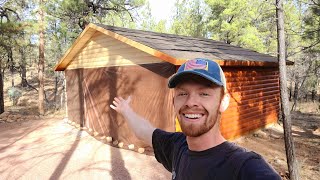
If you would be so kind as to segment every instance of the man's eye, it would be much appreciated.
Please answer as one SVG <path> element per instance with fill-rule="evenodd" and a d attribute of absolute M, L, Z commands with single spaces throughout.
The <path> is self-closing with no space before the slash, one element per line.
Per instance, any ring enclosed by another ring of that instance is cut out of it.
<path fill-rule="evenodd" d="M 200 93 L 201 96 L 209 96 L 209 94 L 207 93 Z"/>
<path fill-rule="evenodd" d="M 178 93 L 178 96 L 186 96 L 188 94 L 186 93 Z"/>

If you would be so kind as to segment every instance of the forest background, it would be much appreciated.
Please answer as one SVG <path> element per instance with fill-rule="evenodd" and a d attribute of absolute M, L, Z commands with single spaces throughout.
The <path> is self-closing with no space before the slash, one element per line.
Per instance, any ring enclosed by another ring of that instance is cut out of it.
<path fill-rule="evenodd" d="M 65 95 L 64 72 L 54 72 L 54 67 L 62 56 L 86 26 L 90 23 L 101 23 L 114 26 L 197 37 L 212 39 L 274 56 L 278 56 L 277 47 L 276 0 L 175 0 L 170 19 L 159 19 L 152 16 L 150 3 L 146 0 L 22 0 L 18 1 L 8 0 L 0 0 L 0 115 L 5 116 L 3 112 L 16 110 L 21 112 L 21 107 L 26 107 L 26 114 L 46 115 L 59 110 L 64 110 L 65 104 Z M 284 0 L 286 47 L 286 59 L 295 63 L 287 68 L 288 78 L 287 85 L 291 111 L 295 113 L 306 106 L 298 106 L 309 100 L 319 115 L 320 109 L 320 61 L 319 57 L 320 47 L 320 0 Z M 309 125 L 315 131 L 320 132 L 318 126 Z M 315 160 L 310 168 L 320 163 Z M 303 117 L 301 123 L 307 123 Z M 38 99 L 33 95 L 38 93 Z M 14 120 L 8 118 L 7 122 Z M 309 145 L 305 149 L 311 149 Z M 313 148 L 318 152 L 318 148 Z M 310 177 L 314 177 L 311 172 Z"/>
<path fill-rule="evenodd" d="M 136 29 L 213 39 L 275 56 L 277 56 L 277 34 L 275 1 L 265 0 L 175 0 L 173 16 L 169 19 L 157 21 L 152 15 L 150 5 L 147 0 L 53 0 L 49 1 L 43 0 L 22 0 L 18 1 L 8 0 L 0 0 L 0 113 L 4 112 L 4 94 L 8 94 L 13 103 L 17 103 L 19 98 L 22 94 L 21 88 L 27 87 L 39 92 L 39 113 L 44 114 L 46 109 L 53 107 L 59 109 L 64 104 L 58 96 L 59 92 L 59 87 L 63 89 L 64 74 L 60 72 L 54 72 L 53 68 L 67 49 L 71 45 L 87 24 L 91 22 Z M 319 58 L 320 44 L 320 0 L 315 0 L 284 0 L 286 47 L 287 59 L 294 62 L 293 66 L 288 66 L 288 89 L 290 99 L 293 103 L 291 110 L 294 110 L 298 101 L 309 98 L 314 101 L 320 101 L 319 96 L 320 62 Z M 50 102 L 44 86 L 45 77 L 55 76 L 54 101 Z M 4 80 L 11 80 L 11 87 L 5 92 L 4 91 Z M 19 74 L 20 80 L 15 79 L 15 74 Z M 34 80 L 36 84 L 32 85 L 29 81 Z"/>

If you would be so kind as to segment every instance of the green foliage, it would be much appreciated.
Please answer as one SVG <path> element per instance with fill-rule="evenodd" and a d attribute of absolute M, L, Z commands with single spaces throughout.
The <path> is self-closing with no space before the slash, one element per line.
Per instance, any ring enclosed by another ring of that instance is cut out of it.
<path fill-rule="evenodd" d="M 194 37 L 207 37 L 206 20 L 206 14 L 207 8 L 202 0 L 197 0 L 190 2 L 186 0 L 180 0 L 182 1 L 177 0 L 175 5 L 176 7 L 176 14 L 173 18 L 173 21 L 169 32 L 174 33 L 172 34 L 186 35 Z"/>
<path fill-rule="evenodd" d="M 70 26 L 78 26 L 78 28 L 84 29 L 86 25 L 90 23 L 90 22 L 95 23 L 105 23 L 109 24 L 110 23 L 114 25 L 119 25 L 116 23 L 120 23 L 119 19 L 123 20 L 129 18 L 133 20 L 131 12 L 135 9 L 143 5 L 145 0 L 124 0 L 112 1 L 108 0 L 94 1 L 68 0 L 62 1 L 58 0 L 48 1 L 46 6 L 47 10 L 46 11 L 51 15 L 63 21 L 68 22 Z"/>
<path fill-rule="evenodd" d="M 248 0 L 206 0 L 206 2 L 210 8 L 211 12 L 208 23 L 208 28 L 213 34 L 212 38 L 216 40 L 223 41 L 227 43 L 236 45 L 261 52 L 266 52 L 270 50 L 268 50 L 269 44 L 273 44 L 274 38 L 272 38 L 275 31 L 275 22 L 270 23 L 270 19 L 274 19 L 275 12 L 274 7 L 270 4 L 264 1 Z"/>
<path fill-rule="evenodd" d="M 311 49 L 311 50 L 320 52 L 320 0 L 314 0 L 309 2 L 309 8 L 306 10 L 304 20 L 305 26 L 305 30 L 303 36 L 304 40 L 305 40 L 309 41 L 309 45 L 306 49 L 312 48 Z"/>
<path fill-rule="evenodd" d="M 14 87 L 10 87 L 8 90 L 8 94 L 9 98 L 13 103 L 13 105 L 17 105 L 17 103 L 19 99 L 22 95 L 22 93 L 18 88 Z"/>

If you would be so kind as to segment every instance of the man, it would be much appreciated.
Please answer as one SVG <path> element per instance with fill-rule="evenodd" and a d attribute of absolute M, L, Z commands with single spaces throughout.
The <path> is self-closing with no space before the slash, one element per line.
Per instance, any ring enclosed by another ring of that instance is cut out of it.
<path fill-rule="evenodd" d="M 226 81 L 222 70 L 216 62 L 210 60 L 197 58 L 189 61 L 180 66 L 176 74 L 171 77 L 168 84 L 169 88 L 174 88 L 174 108 L 178 118 L 183 133 L 173 133 L 154 128 L 149 122 L 142 117 L 136 114 L 129 105 L 131 99 L 130 97 L 126 100 L 120 97 L 116 97 L 113 102 L 112 108 L 123 115 L 138 138 L 142 139 L 148 144 L 153 147 L 156 159 L 169 171 L 172 172 L 172 179 L 187 180 L 198 180 L 207 179 L 226 180 L 237 179 L 241 180 L 262 179 L 268 180 L 281 179 L 279 175 L 266 162 L 261 156 L 253 152 L 249 152 L 242 148 L 234 144 L 229 142 L 222 136 L 219 128 L 221 115 L 228 107 L 230 98 L 226 91 Z"/>

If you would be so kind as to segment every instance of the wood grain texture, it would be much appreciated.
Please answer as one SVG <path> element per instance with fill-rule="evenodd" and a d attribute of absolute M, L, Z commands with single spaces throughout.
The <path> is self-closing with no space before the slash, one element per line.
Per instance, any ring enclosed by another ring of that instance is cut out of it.
<path fill-rule="evenodd" d="M 134 65 L 141 64 L 149 64 L 163 62 L 163 61 L 157 58 L 124 43 L 120 41 L 112 39 L 111 37 L 105 37 L 105 35 L 101 33 L 96 33 L 95 35 L 87 44 L 74 58 L 72 62 L 68 65 L 67 69 L 90 68 L 120 66 Z"/>
<path fill-rule="evenodd" d="M 272 123 L 277 122 L 279 109 L 279 89 L 278 70 L 272 67 L 259 69 L 247 68 L 237 68 L 223 67 L 226 75 L 229 94 L 231 98 L 229 107 L 222 115 L 221 125 L 220 128 L 223 135 L 228 139 L 232 139 Z"/>

